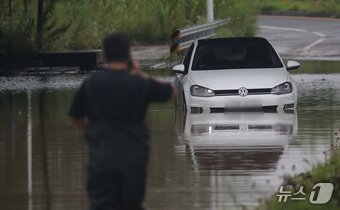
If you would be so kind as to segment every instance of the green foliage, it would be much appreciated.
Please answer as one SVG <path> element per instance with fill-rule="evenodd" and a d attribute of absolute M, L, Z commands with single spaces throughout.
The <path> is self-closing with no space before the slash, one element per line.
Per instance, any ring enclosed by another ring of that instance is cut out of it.
<path fill-rule="evenodd" d="M 20 0 L 11 0 L 11 10 L 9 7 L 8 1 L 0 3 L 0 8 L 3 12 L 0 16 L 0 59 L 3 66 L 11 68 L 20 68 L 29 65 L 33 65 L 37 62 L 36 57 L 38 50 L 36 36 L 37 20 L 36 13 L 37 1 L 27 1 L 28 5 L 26 12 L 25 10 L 24 1 Z M 51 0 L 45 3 L 46 7 L 43 14 L 44 18 L 42 23 L 43 25 L 43 46 L 40 50 L 47 50 L 52 49 L 56 42 L 61 39 L 70 26 L 70 21 L 66 22 L 58 19 L 55 12 L 54 7 L 56 0 Z"/>
<path fill-rule="evenodd" d="M 313 16 L 318 16 L 335 17 L 340 18 L 340 0 L 298 0 L 300 1 L 292 0 L 256 0 L 256 3 L 263 13 L 268 13 L 289 14 L 293 14 Z"/>
<path fill-rule="evenodd" d="M 289 186 L 296 191 L 301 187 L 299 186 L 304 186 L 304 192 L 311 192 L 314 184 L 323 182 L 328 183 L 333 183 L 335 188 L 334 189 L 332 199 L 327 204 L 319 205 L 313 205 L 308 202 L 308 197 L 306 201 L 293 201 L 289 200 L 285 203 L 279 203 L 275 195 L 269 200 L 265 201 L 258 209 L 265 210 L 283 210 L 287 209 L 292 210 L 320 210 L 324 209 L 333 210 L 338 210 L 340 207 L 340 185 L 339 187 L 340 179 L 340 151 L 338 147 L 335 147 L 333 156 L 329 161 L 323 164 L 320 164 L 313 168 L 310 172 L 299 174 L 298 176 L 286 178 L 284 186 Z"/>
<path fill-rule="evenodd" d="M 302 60 L 298 62 L 302 63 L 301 64 L 301 66 L 299 69 L 291 71 L 292 74 L 305 74 L 303 73 L 310 74 L 325 74 L 336 73 L 340 73 L 340 67 L 339 69 L 340 63 L 339 61 L 320 61 L 306 60 Z"/>
<path fill-rule="evenodd" d="M 101 41 L 105 35 L 114 31 L 124 31 L 136 44 L 147 44 L 164 43 L 168 42 L 169 36 L 173 28 L 179 28 L 188 25 L 195 24 L 202 21 L 204 15 L 205 17 L 205 7 L 201 1 L 194 1 L 174 0 L 170 1 L 162 0 L 131 0 L 127 1 L 121 0 L 102 0 L 98 1 L 88 0 L 72 11 L 67 9 L 72 7 L 73 3 L 60 3 L 58 9 L 69 15 L 67 17 L 72 17 L 72 24 L 71 28 L 67 33 L 63 43 L 67 43 L 66 48 L 76 49 L 101 48 Z"/>
<path fill-rule="evenodd" d="M 215 0 L 214 3 L 216 4 L 215 8 L 216 17 L 221 19 L 226 18 L 230 18 L 230 23 L 225 28 L 220 31 L 220 35 L 229 36 L 253 36 L 256 32 L 256 19 L 258 12 L 255 5 L 253 1 L 245 0 L 240 0 L 236 1 L 232 0 Z"/>
<path fill-rule="evenodd" d="M 34 57 L 34 46 L 35 42 L 34 38 L 34 34 L 32 30 L 34 23 L 32 19 L 24 19 L 19 16 L 15 17 L 4 19 L 0 22 L 0 54 L 3 55 L 3 59 L 6 66 L 15 67 L 19 67 L 26 64 L 31 63 L 31 61 Z"/>
<path fill-rule="evenodd" d="M 200 0 L 93 0 L 44 0 L 44 21 L 43 50 L 71 50 L 100 48 L 103 37 L 109 33 L 116 31 L 123 31 L 133 40 L 134 44 L 166 44 L 173 29 L 206 22 L 206 0 Z M 15 43 L 18 41 L 26 42 L 16 46 L 27 46 L 31 49 L 35 49 L 35 44 L 37 17 L 37 1 L 29 1 L 27 15 L 28 16 L 24 16 L 24 8 L 22 0 L 12 0 L 12 8 L 14 15 L 9 18 L 8 5 L 8 1 L 0 3 L 0 9 L 5 12 L 0 15 L 1 22 L 0 27 L 1 40 L 12 40 L 10 41 L 1 41 L 0 46 L 0 50 L 4 51 L 6 43 Z M 250 36 L 255 34 L 256 10 L 252 1 L 244 0 L 215 0 L 215 15 L 216 19 L 230 18 L 231 22 L 229 26 L 222 29 L 219 35 L 226 36 L 236 35 L 241 36 L 245 35 Z M 16 28 L 15 32 L 11 28 Z"/>
<path fill-rule="evenodd" d="M 70 26 L 71 24 L 70 20 L 61 20 L 55 15 L 56 13 L 55 11 L 56 1 L 51 1 L 49 1 L 43 14 L 43 32 L 42 49 L 40 50 L 47 50 L 53 48 L 55 42 L 57 42 L 66 32 Z"/>

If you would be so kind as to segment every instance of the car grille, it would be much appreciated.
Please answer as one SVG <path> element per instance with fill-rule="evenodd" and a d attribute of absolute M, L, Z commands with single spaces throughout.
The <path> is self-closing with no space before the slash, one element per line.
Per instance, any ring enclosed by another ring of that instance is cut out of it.
<path fill-rule="evenodd" d="M 216 96 L 228 96 L 239 95 L 238 91 L 240 91 L 237 89 L 234 89 L 230 90 L 214 90 Z M 260 89 L 248 89 L 248 95 L 260 95 L 269 94 L 271 93 L 271 89 L 269 88 L 264 88 Z"/>
<path fill-rule="evenodd" d="M 277 107 L 279 106 L 262 106 L 264 107 L 247 108 L 237 107 L 230 109 L 225 108 L 221 107 L 211 107 L 210 109 L 210 113 L 215 113 L 232 112 L 258 112 L 273 113 L 277 113 Z"/>

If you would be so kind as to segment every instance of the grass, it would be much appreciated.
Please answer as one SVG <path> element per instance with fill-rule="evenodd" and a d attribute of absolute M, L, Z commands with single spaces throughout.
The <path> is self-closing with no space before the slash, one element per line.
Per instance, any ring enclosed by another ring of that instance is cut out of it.
<path fill-rule="evenodd" d="M 304 16 L 333 17 L 340 18 L 340 0 L 297 0 L 299 1 L 293 0 L 256 0 L 256 4 L 260 9 L 263 14 L 272 14 L 295 15 Z"/>
<path fill-rule="evenodd" d="M 298 69 L 291 72 L 293 74 L 325 74 L 336 73 L 340 73 L 340 61 L 327 61 L 307 60 L 303 60 L 298 62 L 302 63 L 301 64 L 301 67 Z"/>
<path fill-rule="evenodd" d="M 45 36 L 43 50 L 66 50 L 93 49 L 100 48 L 104 36 L 115 31 L 123 31 L 128 35 L 135 45 L 152 44 L 168 44 L 171 32 L 175 29 L 206 22 L 206 1 L 198 0 L 186 1 L 188 0 L 131 0 L 127 1 L 115 0 L 90 0 L 68 1 L 61 0 L 55 1 L 51 10 L 46 18 L 45 29 Z M 0 16 L 0 52 L 5 50 L 8 46 L 3 42 L 4 38 L 11 39 L 14 44 L 16 40 L 12 38 L 14 32 L 18 35 L 14 37 L 26 37 L 30 45 L 34 44 L 34 40 L 36 35 L 36 11 L 37 3 L 34 1 L 29 2 L 27 15 L 23 15 L 23 0 L 11 0 L 13 5 L 12 13 L 9 17 L 8 5 L 7 1 L 0 3 L 0 9 L 3 11 Z M 255 31 L 256 19 L 257 11 L 255 5 L 247 0 L 215 0 L 215 19 L 231 18 L 230 26 L 224 27 L 228 34 L 235 35 L 254 35 Z M 30 29 L 27 31 L 18 31 L 17 28 L 25 28 Z M 12 33 L 8 33 L 10 28 Z"/>
<path fill-rule="evenodd" d="M 43 42 L 42 47 L 37 47 L 37 1 L 10 0 L 0 2 L 0 55 L 0 61 L 5 60 L 11 70 L 26 57 L 28 61 L 34 60 L 29 56 L 40 50 L 46 51 L 57 50 L 84 50 L 101 48 L 102 40 L 106 35 L 115 31 L 121 31 L 126 33 L 134 45 L 169 44 L 172 30 L 206 22 L 206 1 L 198 0 L 127 0 L 71 0 L 45 1 L 45 18 L 43 22 Z M 230 23 L 218 32 L 218 36 L 251 36 L 255 34 L 257 9 L 252 1 L 244 0 L 215 0 L 215 19 L 221 19 L 230 18 Z M 27 2 L 26 11 L 23 2 Z M 10 11 L 9 2 L 13 3 Z M 2 60 L 1 55 L 6 55 Z"/>
<path fill-rule="evenodd" d="M 304 186 L 303 190 L 306 194 L 306 201 L 291 201 L 289 198 L 286 203 L 278 202 L 278 198 L 275 193 L 269 200 L 264 201 L 258 209 L 261 210 L 287 210 L 285 209 L 294 210 L 336 210 L 340 209 L 340 152 L 339 147 L 336 147 L 332 156 L 328 162 L 320 164 L 316 165 L 318 166 L 313 167 L 311 171 L 304 173 L 298 175 L 293 177 L 287 177 L 286 180 L 282 186 L 285 186 L 285 190 L 289 189 L 293 192 L 297 192 L 300 188 L 300 186 Z M 320 205 L 314 205 L 309 203 L 309 196 L 313 186 L 318 183 L 323 183 L 333 183 L 334 187 L 333 195 L 331 199 L 328 203 Z"/>

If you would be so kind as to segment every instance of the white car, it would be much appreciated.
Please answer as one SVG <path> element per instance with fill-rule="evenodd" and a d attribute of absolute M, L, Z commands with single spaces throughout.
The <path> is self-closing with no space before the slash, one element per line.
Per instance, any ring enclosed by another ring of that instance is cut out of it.
<path fill-rule="evenodd" d="M 173 70 L 177 73 L 176 83 L 179 94 L 179 102 L 184 105 L 185 109 L 194 113 L 209 112 L 213 113 L 229 111 L 260 110 L 267 112 L 291 112 L 295 110 L 297 106 L 297 92 L 296 85 L 288 71 L 299 68 L 300 64 L 295 61 L 288 61 L 286 68 L 282 60 L 272 46 L 266 39 L 257 37 L 243 37 L 241 38 L 224 38 L 199 40 L 193 43 L 187 52 L 182 64 L 174 66 Z"/>

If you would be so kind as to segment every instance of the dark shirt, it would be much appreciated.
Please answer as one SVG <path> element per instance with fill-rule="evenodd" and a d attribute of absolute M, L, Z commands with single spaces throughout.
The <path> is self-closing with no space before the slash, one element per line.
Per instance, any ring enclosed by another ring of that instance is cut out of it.
<path fill-rule="evenodd" d="M 97 165 L 112 165 L 112 159 L 119 159 L 120 164 L 127 164 L 126 159 L 138 157 L 138 152 L 145 156 L 148 146 L 148 132 L 144 120 L 148 105 L 153 102 L 164 102 L 170 99 L 172 88 L 171 84 L 158 82 L 151 78 L 147 79 L 139 76 L 132 75 L 127 71 L 105 71 L 96 74 L 85 80 L 77 92 L 75 96 L 68 115 L 74 118 L 89 118 L 89 123 L 85 130 L 85 137 L 89 146 L 90 159 Z"/>

